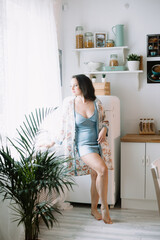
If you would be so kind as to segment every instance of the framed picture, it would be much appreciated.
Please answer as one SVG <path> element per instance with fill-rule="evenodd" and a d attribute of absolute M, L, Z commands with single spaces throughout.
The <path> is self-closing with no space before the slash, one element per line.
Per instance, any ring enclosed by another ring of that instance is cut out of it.
<path fill-rule="evenodd" d="M 96 48 L 101 47 L 105 47 L 106 45 L 106 33 L 102 33 L 99 32 L 95 33 L 95 47 L 98 47 Z"/>
<path fill-rule="evenodd" d="M 160 41 L 160 34 L 156 34 L 154 35 L 147 35 L 147 57 L 155 57 L 160 56 L 160 43 L 159 45 Z"/>
<path fill-rule="evenodd" d="M 160 83 L 160 60 L 158 61 L 147 61 L 147 83 Z"/>

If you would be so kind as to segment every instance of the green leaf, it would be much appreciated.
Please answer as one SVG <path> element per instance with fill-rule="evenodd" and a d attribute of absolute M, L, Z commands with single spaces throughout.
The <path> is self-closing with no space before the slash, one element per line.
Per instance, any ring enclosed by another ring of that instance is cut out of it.
<path fill-rule="evenodd" d="M 26 231 L 30 231 L 39 232 L 39 217 L 40 215 L 47 227 L 53 226 L 53 222 L 57 221 L 53 213 L 62 213 L 58 208 L 51 206 L 49 202 L 40 202 L 40 196 L 42 191 L 46 191 L 46 196 L 51 197 L 50 193 L 56 192 L 57 194 L 64 191 L 64 187 L 71 188 L 74 182 L 69 173 L 70 172 L 64 164 L 72 160 L 63 156 L 57 157 L 55 153 L 50 154 L 47 150 L 45 153 L 40 152 L 34 153 L 34 144 L 36 137 L 40 130 L 41 123 L 45 120 L 46 116 L 52 113 L 55 109 L 51 108 L 46 109 L 36 109 L 35 113 L 31 113 L 29 116 L 25 116 L 25 120 L 17 131 L 18 137 L 14 140 L 8 139 L 12 148 L 17 152 L 16 159 L 13 156 L 12 152 L 8 146 L 0 148 L 0 192 L 2 195 L 4 201 L 11 200 L 11 207 L 14 212 L 13 221 L 17 221 L 18 225 L 23 223 L 25 227 Z"/>

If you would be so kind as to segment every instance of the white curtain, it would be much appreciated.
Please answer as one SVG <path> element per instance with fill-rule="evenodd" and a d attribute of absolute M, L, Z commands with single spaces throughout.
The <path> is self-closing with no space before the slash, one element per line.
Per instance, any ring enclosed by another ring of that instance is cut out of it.
<path fill-rule="evenodd" d="M 59 61 L 57 39 L 55 22 L 53 10 L 54 0 L 0 0 L 0 133 L 11 137 L 15 137 L 16 129 L 22 122 L 25 114 L 26 114 L 38 107 L 58 106 L 61 102 L 61 91 L 59 69 Z M 12 224 L 11 214 L 11 210 L 6 207 L 6 201 L 3 205 L 0 195 L 0 240 L 20 240 L 20 231 L 23 229 L 17 228 L 17 223 Z"/>
<path fill-rule="evenodd" d="M 59 61 L 57 39 L 53 5 L 55 0 L 1 0 L 1 19 L 0 23 L 1 33 L 0 37 L 3 56 L 1 58 L 3 68 L 1 70 L 3 91 L 0 92 L 0 98 L 2 105 L 0 111 L 3 121 L 3 128 L 10 137 L 14 136 L 16 127 L 20 125 L 23 119 L 24 114 L 29 112 L 38 107 L 58 106 L 61 102 L 61 91 L 59 69 Z"/>

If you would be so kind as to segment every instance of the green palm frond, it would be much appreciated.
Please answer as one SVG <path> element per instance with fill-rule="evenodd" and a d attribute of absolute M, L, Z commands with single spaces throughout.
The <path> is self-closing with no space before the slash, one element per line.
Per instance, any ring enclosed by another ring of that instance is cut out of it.
<path fill-rule="evenodd" d="M 40 200 L 41 193 L 45 191 L 49 193 L 55 192 L 59 195 L 61 191 L 64 192 L 64 187 L 70 189 L 74 183 L 67 167 L 67 162 L 71 160 L 62 156 L 58 157 L 57 158 L 56 153 L 42 152 L 39 151 L 35 153 L 35 148 L 34 146 L 36 137 L 40 130 L 41 125 L 47 116 L 55 111 L 54 107 L 49 109 L 36 109 L 34 113 L 32 113 L 28 116 L 25 116 L 25 120 L 17 131 L 18 137 L 14 140 L 9 139 L 12 147 L 19 153 L 18 158 L 13 156 L 8 146 L 1 147 L 0 152 L 0 192 L 3 196 L 3 200 L 7 199 L 11 201 L 11 207 L 14 212 L 14 221 L 18 221 L 18 225 L 23 223 L 25 227 L 25 240 L 35 240 L 39 231 L 40 218 L 42 219 L 48 228 L 53 226 L 53 222 L 57 221 L 54 212 L 60 213 L 59 209 L 51 204 L 48 200 L 44 201 Z"/>
<path fill-rule="evenodd" d="M 32 154 L 32 153 L 34 150 L 34 146 L 36 137 L 40 130 L 40 127 L 43 122 L 46 118 L 47 116 L 54 112 L 57 108 L 56 107 L 54 108 L 49 108 L 35 109 L 35 110 L 34 114 L 32 111 L 27 117 L 25 114 L 25 120 L 21 126 L 20 125 L 20 130 L 16 129 L 18 136 L 15 140 L 16 143 L 14 143 L 9 139 L 12 145 L 14 144 L 14 147 L 16 147 L 20 154 L 21 151 L 21 154 L 27 153 Z"/>

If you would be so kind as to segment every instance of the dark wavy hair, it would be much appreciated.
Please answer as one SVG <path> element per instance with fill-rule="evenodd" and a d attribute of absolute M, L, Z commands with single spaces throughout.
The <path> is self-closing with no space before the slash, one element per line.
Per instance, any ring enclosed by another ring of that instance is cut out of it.
<path fill-rule="evenodd" d="M 87 99 L 93 101 L 96 99 L 95 92 L 95 90 L 93 86 L 92 82 L 90 78 L 83 74 L 79 74 L 81 75 L 73 75 L 72 78 L 76 78 L 78 82 L 79 86 L 79 88 L 80 88 L 85 99 Z"/>

